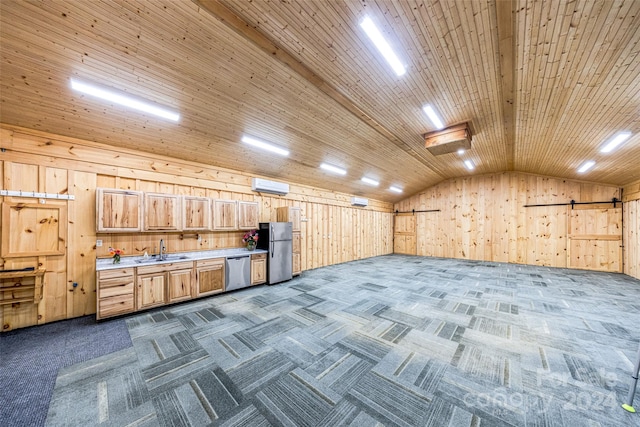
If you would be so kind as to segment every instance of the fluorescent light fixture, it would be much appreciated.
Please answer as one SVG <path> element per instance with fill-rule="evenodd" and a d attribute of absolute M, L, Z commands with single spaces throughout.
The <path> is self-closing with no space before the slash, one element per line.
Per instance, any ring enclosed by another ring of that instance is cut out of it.
<path fill-rule="evenodd" d="M 393 192 L 400 193 L 404 192 L 403 191 L 402 189 L 396 186 L 392 186 L 388 188 L 390 189 L 389 190 Z"/>
<path fill-rule="evenodd" d="M 617 147 L 623 142 L 631 136 L 631 132 L 620 132 L 603 147 L 600 151 L 602 153 L 608 153 L 612 151 Z"/>
<path fill-rule="evenodd" d="M 587 171 L 592 168 L 595 164 L 595 163 L 596 162 L 591 160 L 586 162 L 576 171 L 579 173 L 583 173 Z"/>
<path fill-rule="evenodd" d="M 368 36 L 385 59 L 395 72 L 397 76 L 401 76 L 405 74 L 406 70 L 381 33 L 373 22 L 369 17 L 365 17 L 360 24 L 361 28 L 365 31 Z"/>
<path fill-rule="evenodd" d="M 289 151 L 280 147 L 260 140 L 249 136 L 244 135 L 241 139 L 242 142 L 264 150 L 272 152 L 284 156 L 289 156 Z"/>
<path fill-rule="evenodd" d="M 459 155 L 463 155 L 465 153 L 465 149 L 461 148 L 457 150 L 457 154 Z"/>
<path fill-rule="evenodd" d="M 465 160 L 464 163 L 465 167 L 469 170 L 474 170 L 475 168 L 475 167 L 474 163 L 470 160 Z"/>
<path fill-rule="evenodd" d="M 361 180 L 361 181 L 365 183 L 373 186 L 377 186 L 379 185 L 379 181 L 366 177 L 362 177 Z"/>
<path fill-rule="evenodd" d="M 433 108 L 429 105 L 424 105 L 423 110 L 437 129 L 442 129 L 445 127 L 442 121 L 438 115 Z"/>
<path fill-rule="evenodd" d="M 123 93 L 118 93 L 115 89 L 110 89 L 73 79 L 71 79 L 71 88 L 82 93 L 120 105 L 157 116 L 176 122 L 180 119 L 180 115 L 176 112 L 164 107 L 155 104 L 150 101 L 144 101 Z"/>
<path fill-rule="evenodd" d="M 329 172 L 330 172 L 341 175 L 346 175 L 347 171 L 345 169 L 339 168 L 339 167 L 324 163 L 320 164 L 320 168 Z"/>

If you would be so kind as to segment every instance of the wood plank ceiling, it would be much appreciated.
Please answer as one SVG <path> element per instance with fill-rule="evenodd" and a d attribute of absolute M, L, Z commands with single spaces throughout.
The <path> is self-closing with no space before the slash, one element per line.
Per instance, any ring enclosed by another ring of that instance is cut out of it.
<path fill-rule="evenodd" d="M 619 185 L 640 180 L 640 1 L 355 1 L 182 0 L 126 1 L 44 1 L 4 0 L 0 3 L 1 33 L 0 122 L 243 171 L 283 181 L 299 183 L 395 202 L 447 178 L 512 170 Z M 93 100 L 70 90 L 70 77 L 91 80 L 180 110 L 181 121 L 175 124 Z M 436 130 L 421 110 L 424 104 L 432 104 L 448 125 L 470 121 L 474 131 L 472 149 L 461 156 L 455 153 L 434 157 L 424 148 L 423 133 Z M 407 74 L 397 77 L 374 49 L 357 23 L 368 14 L 380 27 L 407 67 Z M 292 152 L 287 159 L 260 152 L 239 142 L 244 133 L 287 147 Z M 623 129 L 634 134 L 615 154 L 598 153 L 605 140 Z M 346 177 L 331 175 L 317 168 L 322 161 L 347 168 Z M 585 160 L 596 160 L 596 167 L 583 175 L 575 171 Z M 363 175 L 380 180 L 380 187 L 369 187 L 359 180 Z M 470 158 L 478 167 L 469 172 L 461 161 Z M 401 195 L 387 191 L 390 184 L 405 188 Z"/>

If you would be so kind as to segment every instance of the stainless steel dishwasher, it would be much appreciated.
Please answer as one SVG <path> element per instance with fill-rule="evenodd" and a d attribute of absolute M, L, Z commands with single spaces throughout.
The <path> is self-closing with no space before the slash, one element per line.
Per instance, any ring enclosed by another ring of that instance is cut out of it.
<path fill-rule="evenodd" d="M 229 257 L 226 258 L 226 285 L 225 290 L 228 291 L 245 287 L 250 286 L 251 277 L 250 274 L 250 254 L 245 255 L 241 255 Z"/>

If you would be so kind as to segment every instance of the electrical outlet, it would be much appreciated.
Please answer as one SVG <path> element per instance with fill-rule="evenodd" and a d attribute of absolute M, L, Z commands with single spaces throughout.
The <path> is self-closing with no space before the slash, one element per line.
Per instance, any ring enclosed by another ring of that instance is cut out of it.
<path fill-rule="evenodd" d="M 103 245 L 103 241 L 101 240 L 97 240 L 96 243 L 96 247 L 101 247 Z"/>

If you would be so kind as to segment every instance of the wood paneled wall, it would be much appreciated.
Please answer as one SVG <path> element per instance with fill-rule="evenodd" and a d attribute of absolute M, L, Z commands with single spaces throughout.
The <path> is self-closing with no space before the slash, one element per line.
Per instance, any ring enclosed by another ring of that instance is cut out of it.
<path fill-rule="evenodd" d="M 618 242 L 621 237 L 621 214 L 610 214 L 608 206 L 593 205 L 600 210 L 594 215 L 605 218 L 605 224 L 600 225 L 600 220 L 591 226 L 598 230 L 586 232 L 575 213 L 576 218 L 572 218 L 571 209 L 564 206 L 522 207 L 531 204 L 549 204 L 570 202 L 607 201 L 615 197 L 620 199 L 620 189 L 614 186 L 593 184 L 522 173 L 511 172 L 448 180 L 396 204 L 394 210 L 404 211 L 440 209 L 440 212 L 416 213 L 416 251 L 417 255 L 457 258 L 560 267 L 571 267 L 602 269 L 609 271 L 623 271 Z M 598 265 L 590 265 L 595 260 L 579 258 L 584 245 L 601 244 L 600 235 L 607 235 L 606 242 L 616 242 L 603 244 L 604 259 L 598 256 Z M 569 229 L 570 224 L 579 233 L 570 254 L 567 249 L 571 246 Z M 617 260 L 607 254 L 615 249 Z M 569 217 L 573 219 L 573 224 L 569 223 Z M 585 224 L 591 224 L 590 220 L 585 220 Z"/>
<path fill-rule="evenodd" d="M 95 313 L 95 257 L 108 256 L 108 246 L 124 248 L 127 255 L 143 254 L 145 250 L 151 253 L 162 237 L 169 252 L 204 250 L 242 246 L 243 232 L 203 232 L 201 242 L 191 233 L 175 233 L 95 234 L 95 189 L 99 187 L 116 188 L 258 202 L 260 206 L 260 222 L 275 221 L 277 206 L 299 206 L 302 214 L 301 263 L 304 270 L 385 254 L 393 253 L 393 217 L 391 204 L 370 199 L 368 208 L 355 208 L 350 205 L 350 195 L 290 183 L 291 192 L 285 196 L 261 195 L 251 191 L 251 175 L 195 163 L 154 156 L 132 150 L 112 148 L 106 145 L 48 134 L 37 131 L 3 125 L 0 129 L 0 178 L 3 189 L 68 194 L 75 196 L 75 200 L 66 202 L 68 207 L 68 223 L 65 255 L 0 259 L 4 269 L 21 268 L 40 264 L 46 268 L 44 299 L 39 305 L 0 306 L 2 331 Z M 0 224 L 0 233 L 12 233 L 4 224 Z M 96 247 L 97 238 L 103 241 L 103 247 Z M 35 199 L 21 199 L 31 202 Z"/>
<path fill-rule="evenodd" d="M 623 216 L 624 232 L 623 236 L 624 246 L 624 273 L 636 278 L 640 279 L 640 180 L 623 188 L 623 201 L 625 202 L 623 208 Z"/>

